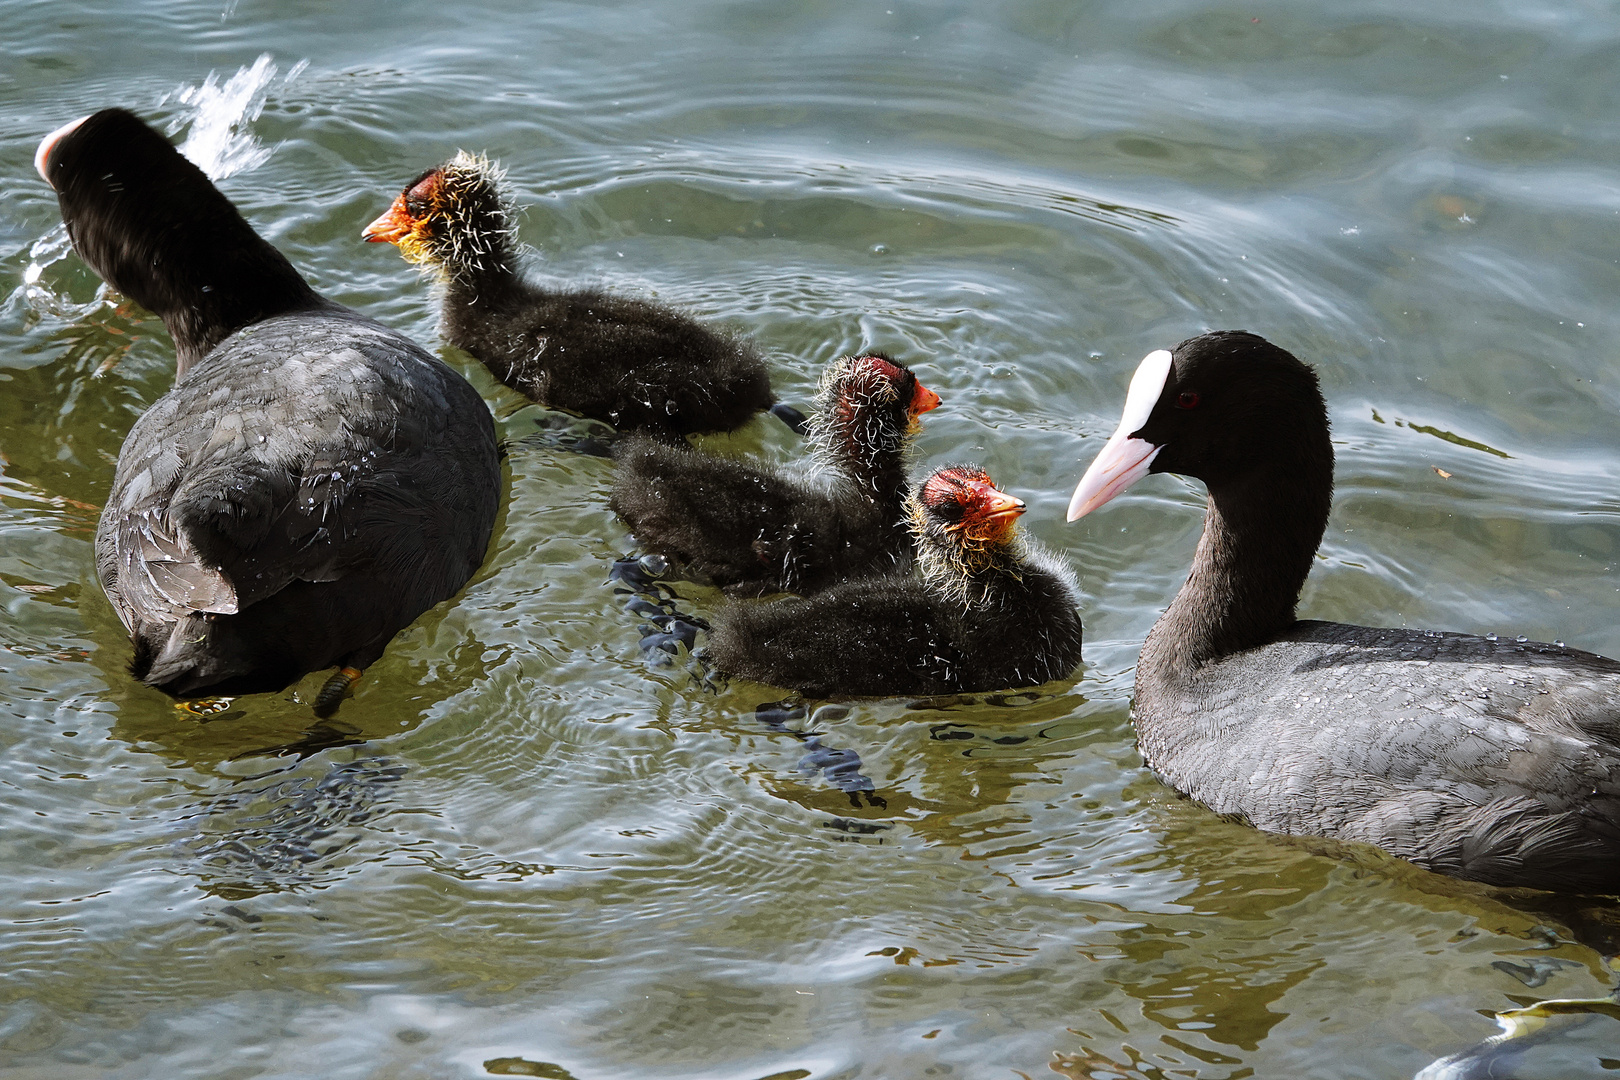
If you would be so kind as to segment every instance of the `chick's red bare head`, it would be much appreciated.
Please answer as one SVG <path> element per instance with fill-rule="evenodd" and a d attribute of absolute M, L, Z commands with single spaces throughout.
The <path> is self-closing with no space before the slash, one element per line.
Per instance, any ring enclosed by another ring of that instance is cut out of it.
<path fill-rule="evenodd" d="M 426 262 L 432 258 L 435 219 L 440 216 L 444 170 L 440 167 L 424 172 L 407 186 L 385 213 L 374 220 L 363 230 L 362 237 L 368 242 L 385 242 L 394 244 L 405 258 L 414 263 Z"/>
<path fill-rule="evenodd" d="M 938 470 L 925 481 L 919 496 L 924 511 L 948 533 L 957 535 L 960 541 L 977 545 L 1000 545 L 1010 540 L 1018 518 L 1027 510 L 1024 502 L 997 489 L 983 470 L 973 466 L 950 466 Z"/>

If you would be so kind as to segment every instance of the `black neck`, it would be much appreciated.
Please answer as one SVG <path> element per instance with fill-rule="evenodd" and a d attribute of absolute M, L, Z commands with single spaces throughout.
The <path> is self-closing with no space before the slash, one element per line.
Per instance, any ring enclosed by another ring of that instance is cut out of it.
<path fill-rule="evenodd" d="M 442 329 L 446 338 L 476 354 L 496 378 L 511 385 L 518 385 L 511 380 L 531 377 L 536 366 L 545 367 L 545 362 L 512 347 L 506 339 L 507 324 L 501 317 L 532 304 L 542 290 L 519 277 L 512 259 L 504 258 L 474 266 L 446 263 L 442 280 L 445 292 L 441 309 Z"/>
<path fill-rule="evenodd" d="M 224 241 L 230 250 L 219 250 L 173 274 L 164 284 L 153 311 L 161 317 L 175 343 L 177 356 L 177 378 L 224 340 L 244 328 L 274 316 L 321 307 L 330 303 L 315 293 L 281 253 L 247 227 L 236 241 Z"/>
<path fill-rule="evenodd" d="M 1295 623 L 1295 607 L 1326 525 L 1331 500 L 1332 460 L 1330 450 L 1324 462 L 1305 465 L 1302 457 L 1210 491 L 1204 530 L 1186 583 L 1150 633 L 1139 661 L 1139 672 L 1168 671 L 1191 673 L 1207 662 L 1275 640 Z"/>
<path fill-rule="evenodd" d="M 523 287 L 519 276 L 513 234 L 509 226 L 509 213 L 494 189 L 482 181 L 475 181 L 472 190 L 455 197 L 436 227 L 437 237 L 431 242 L 435 250 L 434 258 L 446 277 L 451 296 L 456 302 L 471 306 L 496 306 L 511 300 Z"/>
<path fill-rule="evenodd" d="M 161 317 L 176 345 L 178 377 L 227 337 L 245 327 L 272 316 L 325 304 L 277 249 L 257 235 L 235 209 L 198 173 L 187 204 L 169 192 L 128 207 L 102 205 L 80 212 L 64 197 L 63 208 L 75 246 L 85 259 L 112 287 Z"/>
<path fill-rule="evenodd" d="M 924 581 L 937 593 L 964 609 L 981 609 L 1007 598 L 1008 586 L 1023 580 L 1027 568 L 1023 560 L 1024 545 L 1016 536 L 995 544 L 964 544 L 958 538 L 935 534 L 923 536 L 917 545 L 918 568 Z"/>
<path fill-rule="evenodd" d="M 64 221 L 77 251 L 112 287 L 158 315 L 167 326 L 177 349 L 177 376 L 234 332 L 270 316 L 326 305 L 275 247 L 263 240 L 197 166 L 182 156 L 165 138 L 124 109 L 107 109 L 86 118 L 56 143 L 45 166 L 58 195 Z"/>
<path fill-rule="evenodd" d="M 863 492 L 889 513 L 888 517 L 898 524 L 906 489 L 906 472 L 904 458 L 905 435 L 885 433 L 878 445 L 858 448 L 864 452 L 853 455 L 846 469 Z"/>
<path fill-rule="evenodd" d="M 517 273 L 516 260 L 503 246 L 480 256 L 474 261 L 457 261 L 444 264 L 447 297 L 458 304 L 465 306 L 495 309 L 508 305 L 528 288 Z"/>

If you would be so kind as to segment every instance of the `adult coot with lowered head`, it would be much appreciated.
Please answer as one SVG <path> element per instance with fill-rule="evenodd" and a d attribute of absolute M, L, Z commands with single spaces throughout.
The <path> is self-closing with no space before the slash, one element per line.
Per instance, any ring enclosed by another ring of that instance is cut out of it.
<path fill-rule="evenodd" d="M 39 145 L 35 166 L 56 192 L 74 248 L 112 287 L 159 315 L 175 341 L 176 384 L 136 422 L 124 444 L 96 536 L 97 574 L 135 644 L 131 670 L 141 681 L 177 696 L 274 691 L 312 670 L 340 666 L 321 694 L 316 710 L 328 714 L 399 629 L 462 587 L 481 562 L 493 527 L 499 492 L 498 456 L 490 411 L 463 377 L 402 336 L 314 292 L 280 252 L 260 237 L 199 169 L 132 113 L 110 108 L 58 129 Z"/>
<path fill-rule="evenodd" d="M 1499 885 L 1611 893 L 1620 891 L 1620 662 L 1558 645 L 1496 641 L 1491 637 L 1295 620 L 1295 605 L 1327 523 L 1334 463 L 1325 405 L 1314 372 L 1286 351 L 1253 334 L 1219 331 L 1147 355 L 1133 377 L 1120 425 L 1078 486 L 1068 512 L 1071 522 L 1107 502 L 1150 471 L 1199 477 L 1209 488 L 1205 526 L 1189 578 L 1143 644 L 1136 672 L 1134 719 L 1145 762 L 1171 785 L 1220 813 L 1236 815 L 1264 830 L 1367 842 L 1435 871 Z"/>
<path fill-rule="evenodd" d="M 764 362 L 748 341 L 709 329 L 674 308 L 597 289 L 552 289 L 520 275 L 511 207 L 502 189 L 502 171 L 486 158 L 464 152 L 412 180 L 387 211 L 362 231 L 367 242 L 393 242 L 407 260 L 434 269 L 443 283 L 442 332 L 448 341 L 477 357 L 503 383 L 534 401 L 606 421 L 623 430 L 642 431 L 669 441 L 694 433 L 731 431 L 775 404 Z M 784 421 L 797 428 L 803 420 L 794 409 L 777 406 Z"/>

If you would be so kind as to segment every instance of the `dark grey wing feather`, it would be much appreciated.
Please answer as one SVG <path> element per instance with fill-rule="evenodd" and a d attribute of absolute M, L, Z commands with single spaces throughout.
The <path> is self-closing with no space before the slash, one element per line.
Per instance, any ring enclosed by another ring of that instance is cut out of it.
<path fill-rule="evenodd" d="M 299 583 L 330 583 L 354 575 L 395 574 L 352 602 L 398 611 L 404 622 L 460 587 L 481 559 L 499 488 L 492 428 L 483 400 L 458 375 L 402 337 L 352 313 L 335 309 L 268 319 L 227 340 L 197 364 L 137 422 L 125 444 L 114 486 L 98 529 L 98 567 L 109 596 L 131 632 L 157 640 L 164 628 L 197 613 L 243 614 Z M 312 598 L 330 623 L 346 617 Z"/>
<path fill-rule="evenodd" d="M 1266 830 L 1364 841 L 1444 872 L 1488 881 L 1555 887 L 1559 873 L 1578 887 L 1620 882 L 1620 662 L 1547 643 L 1493 642 L 1469 635 L 1303 623 L 1281 641 L 1225 658 L 1170 692 L 1139 679 L 1136 712 L 1144 757 L 1173 785 L 1219 812 L 1237 814 Z"/>

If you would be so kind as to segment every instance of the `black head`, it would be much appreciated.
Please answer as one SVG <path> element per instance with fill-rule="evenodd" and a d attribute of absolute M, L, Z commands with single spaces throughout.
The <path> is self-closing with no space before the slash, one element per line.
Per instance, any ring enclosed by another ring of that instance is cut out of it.
<path fill-rule="evenodd" d="M 1143 360 L 1133 378 L 1120 425 L 1077 488 L 1067 516 L 1072 521 L 1107 502 L 1149 472 L 1169 472 L 1199 478 L 1215 493 L 1259 476 L 1272 476 L 1279 469 L 1307 474 L 1315 484 L 1323 471 L 1331 488 L 1332 455 L 1326 409 L 1315 372 L 1292 355 L 1255 334 L 1222 330 L 1187 339 L 1170 351 L 1153 352 Z"/>
<path fill-rule="evenodd" d="M 894 469 L 896 486 L 903 477 L 903 456 L 910 437 L 917 429 L 919 415 L 939 406 L 940 397 L 921 384 L 911 370 L 880 353 L 867 353 L 838 359 L 824 370 L 808 434 L 831 463 L 853 473 L 862 483 L 882 487 L 878 473 Z"/>
<path fill-rule="evenodd" d="M 314 293 L 279 252 L 258 236 L 207 176 L 158 133 L 125 109 L 106 109 L 48 135 L 36 153 L 36 167 L 58 195 L 61 212 L 76 251 L 109 285 L 163 318 L 175 340 L 183 368 L 233 331 L 261 318 L 317 303 Z"/>
<path fill-rule="evenodd" d="M 880 352 L 837 359 L 824 372 L 817 400 L 817 412 L 825 426 L 852 427 L 877 421 L 904 428 L 914 422 L 919 415 L 935 408 L 940 404 L 939 396 L 921 384 L 911 370 Z"/>

